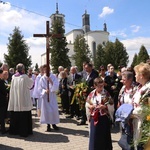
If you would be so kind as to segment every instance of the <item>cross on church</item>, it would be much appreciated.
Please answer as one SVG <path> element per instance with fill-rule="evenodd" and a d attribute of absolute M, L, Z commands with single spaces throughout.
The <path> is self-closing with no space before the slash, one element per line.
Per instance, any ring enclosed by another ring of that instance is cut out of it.
<path fill-rule="evenodd" d="M 49 21 L 46 21 L 46 34 L 33 34 L 33 37 L 45 37 L 46 39 L 46 63 L 47 67 L 46 74 L 48 78 L 49 76 L 50 70 L 49 65 L 50 59 L 49 58 L 50 49 L 50 45 L 49 41 L 50 43 L 50 38 L 61 38 L 62 37 L 61 34 L 53 34 L 49 32 L 49 28 L 50 30 L 49 25 Z M 49 90 L 49 81 L 47 86 L 48 88 Z M 48 96 L 48 102 L 49 100 L 49 94 Z"/>

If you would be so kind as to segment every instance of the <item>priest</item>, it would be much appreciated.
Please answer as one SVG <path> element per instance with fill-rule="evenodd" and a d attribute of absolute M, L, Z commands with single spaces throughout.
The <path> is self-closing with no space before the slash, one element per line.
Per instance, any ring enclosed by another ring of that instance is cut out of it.
<path fill-rule="evenodd" d="M 19 135 L 23 137 L 27 137 L 28 135 L 33 134 L 32 129 L 32 115 L 31 117 L 32 103 L 30 93 L 30 89 L 33 85 L 33 83 L 32 79 L 28 77 L 25 73 L 25 68 L 23 64 L 19 63 L 16 67 L 17 71 L 17 73 L 12 76 L 12 80 L 11 82 L 9 99 L 8 110 L 8 111 L 12 112 L 10 114 L 10 128 L 9 130 L 10 134 Z"/>

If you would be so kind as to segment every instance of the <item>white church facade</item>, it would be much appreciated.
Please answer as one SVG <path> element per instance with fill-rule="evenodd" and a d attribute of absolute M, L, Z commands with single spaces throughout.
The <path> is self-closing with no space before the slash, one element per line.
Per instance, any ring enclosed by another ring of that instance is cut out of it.
<path fill-rule="evenodd" d="M 103 30 L 93 30 L 95 31 L 90 30 L 90 16 L 85 10 L 85 12 L 82 16 L 82 29 L 75 29 L 65 34 L 66 39 L 68 44 L 67 47 L 69 50 L 69 51 L 68 55 L 73 66 L 74 64 L 74 60 L 73 62 L 72 56 L 74 53 L 74 42 L 78 34 L 84 37 L 89 47 L 89 49 L 92 55 L 92 58 L 94 58 L 96 54 L 96 49 L 98 44 L 102 44 L 102 45 L 108 41 L 109 39 L 109 32 L 107 32 L 107 27 L 105 22 Z M 59 21 L 61 19 L 63 22 L 63 24 L 65 20 L 64 17 L 66 17 L 62 14 L 59 14 L 58 10 L 58 6 L 56 12 L 56 13 L 51 15 L 50 18 L 52 23 L 58 16 Z M 46 55 L 45 53 L 41 55 L 41 63 L 42 65 L 46 63 Z"/>

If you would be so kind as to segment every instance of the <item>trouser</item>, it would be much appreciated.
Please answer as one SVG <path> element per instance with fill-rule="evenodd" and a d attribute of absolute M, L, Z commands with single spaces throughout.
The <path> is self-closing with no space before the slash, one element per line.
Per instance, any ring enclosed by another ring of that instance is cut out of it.
<path fill-rule="evenodd" d="M 82 110 L 80 111 L 81 113 L 81 122 L 84 122 L 85 123 L 87 119 L 86 114 L 86 110 Z"/>
<path fill-rule="evenodd" d="M 6 128 L 5 130 L 5 120 L 6 114 L 6 110 L 5 105 L 4 107 L 0 107 L 0 120 L 1 128 L 1 132 L 5 132 Z"/>

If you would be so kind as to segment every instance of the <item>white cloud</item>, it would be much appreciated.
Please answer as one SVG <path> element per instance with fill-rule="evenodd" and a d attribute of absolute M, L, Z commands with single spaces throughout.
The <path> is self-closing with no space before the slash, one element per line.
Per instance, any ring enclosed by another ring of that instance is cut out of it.
<path fill-rule="evenodd" d="M 33 34 L 35 34 L 39 33 L 44 34 L 46 31 L 46 21 L 50 20 L 49 19 L 47 16 L 47 18 L 21 9 L 12 8 L 10 4 L 11 3 L 4 4 L 0 3 L 0 13 L 1 11 L 0 20 L 0 38 L 1 36 L 0 43 L 0 61 L 4 62 L 4 53 L 8 54 L 6 53 L 8 52 L 7 48 L 8 38 L 10 33 L 13 33 L 13 29 L 18 26 L 20 30 L 22 35 L 24 35 L 24 38 L 29 46 L 30 47 L 29 54 L 32 58 L 33 65 L 35 65 L 35 63 L 41 64 L 41 54 L 45 52 L 46 51 L 45 44 L 46 39 L 44 38 L 33 38 Z"/>
<path fill-rule="evenodd" d="M 115 37 L 120 37 L 120 36 L 124 38 L 127 37 L 126 32 L 125 34 L 126 30 L 127 29 L 123 29 L 123 30 L 114 31 L 110 32 L 110 36 Z"/>
<path fill-rule="evenodd" d="M 147 37 L 137 37 L 137 38 L 122 40 L 121 42 L 123 43 L 127 50 L 131 50 L 129 51 L 135 50 L 139 51 L 139 50 L 142 44 L 143 45 L 144 45 L 147 50 L 150 50 L 150 37 L 146 38 Z"/>
<path fill-rule="evenodd" d="M 105 16 L 113 13 L 114 11 L 115 10 L 108 7 L 103 7 L 102 13 L 100 14 L 99 15 L 100 18 L 105 17 Z"/>
<path fill-rule="evenodd" d="M 130 65 L 132 61 L 135 54 L 136 52 L 138 55 L 141 45 L 144 45 L 150 55 L 150 37 L 146 38 L 147 37 L 137 37 L 137 38 L 122 40 L 121 41 L 124 45 L 125 46 L 127 51 L 129 55 L 129 65 Z"/>
<path fill-rule="evenodd" d="M 131 25 L 130 27 L 132 28 L 132 32 L 134 32 L 135 33 L 139 31 L 141 27 L 136 25 Z"/>
<path fill-rule="evenodd" d="M 20 29 L 23 33 L 30 34 L 30 35 L 34 33 L 41 32 L 45 31 L 45 22 L 50 19 L 47 16 L 47 18 L 24 10 L 22 9 L 13 9 L 9 3 L 8 4 L 4 4 L 0 3 L 0 9 L 1 13 L 0 18 L 0 23 L 1 25 L 0 32 L 11 33 L 15 26 L 18 27 L 20 27 Z"/>

